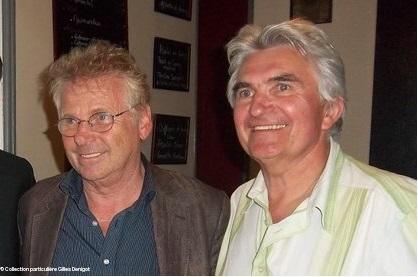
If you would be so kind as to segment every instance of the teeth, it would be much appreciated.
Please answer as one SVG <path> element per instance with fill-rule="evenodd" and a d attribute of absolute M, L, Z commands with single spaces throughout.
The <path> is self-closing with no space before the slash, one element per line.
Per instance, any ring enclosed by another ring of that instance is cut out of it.
<path fill-rule="evenodd" d="M 95 153 L 91 154 L 82 154 L 80 155 L 84 158 L 93 158 L 98 156 L 102 154 L 100 153 Z"/>
<path fill-rule="evenodd" d="M 259 131 L 274 130 L 281 129 L 287 126 L 287 124 L 275 124 L 271 125 L 264 125 L 256 126 L 252 129 L 255 131 Z"/>

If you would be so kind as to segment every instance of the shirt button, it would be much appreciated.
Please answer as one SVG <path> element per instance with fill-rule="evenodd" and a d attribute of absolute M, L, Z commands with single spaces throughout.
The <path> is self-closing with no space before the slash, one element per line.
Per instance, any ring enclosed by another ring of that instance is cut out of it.
<path fill-rule="evenodd" d="M 108 259 L 104 259 L 103 262 L 105 265 L 109 265 L 110 264 L 110 260 Z"/>
<path fill-rule="evenodd" d="M 93 226 L 97 226 L 98 224 L 98 222 L 94 220 L 93 219 L 92 224 Z"/>
<path fill-rule="evenodd" d="M 259 265 L 258 270 L 260 273 L 264 272 L 264 267 L 260 266 Z"/>

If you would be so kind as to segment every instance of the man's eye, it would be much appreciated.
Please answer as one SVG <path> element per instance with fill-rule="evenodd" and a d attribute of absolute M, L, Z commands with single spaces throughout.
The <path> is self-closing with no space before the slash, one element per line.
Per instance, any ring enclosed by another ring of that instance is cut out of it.
<path fill-rule="evenodd" d="M 236 94 L 237 98 L 248 98 L 248 97 L 252 96 L 252 91 L 248 89 L 241 89 L 243 90 L 238 90 Z"/>
<path fill-rule="evenodd" d="M 281 91 L 285 91 L 290 89 L 290 85 L 282 83 L 278 84 L 278 90 Z"/>
<path fill-rule="evenodd" d="M 99 113 L 97 119 L 100 121 L 106 121 L 108 120 L 110 115 L 106 113 Z"/>
<path fill-rule="evenodd" d="M 95 121 L 101 122 L 105 122 L 109 121 L 112 116 L 110 114 L 106 113 L 98 113 L 95 117 Z"/>
<path fill-rule="evenodd" d="M 111 121 L 112 119 L 112 115 L 106 112 L 102 112 L 94 115 L 90 118 L 90 123 L 92 124 L 103 123 L 107 123 Z"/>
<path fill-rule="evenodd" d="M 77 125 L 77 121 L 78 122 L 76 119 L 72 118 L 65 118 L 61 119 L 62 124 L 65 124 L 67 126 Z"/>

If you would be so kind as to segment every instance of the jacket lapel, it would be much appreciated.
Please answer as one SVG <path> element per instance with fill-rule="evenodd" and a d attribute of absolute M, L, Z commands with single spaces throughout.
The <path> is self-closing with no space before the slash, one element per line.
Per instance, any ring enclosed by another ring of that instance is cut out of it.
<path fill-rule="evenodd" d="M 176 189 L 174 178 L 162 170 L 150 165 L 152 171 L 156 192 L 155 197 L 151 204 L 155 240 L 160 271 L 160 275 L 187 275 L 188 271 L 191 251 L 190 238 L 190 214 L 192 211 L 181 200 L 181 196 Z"/>

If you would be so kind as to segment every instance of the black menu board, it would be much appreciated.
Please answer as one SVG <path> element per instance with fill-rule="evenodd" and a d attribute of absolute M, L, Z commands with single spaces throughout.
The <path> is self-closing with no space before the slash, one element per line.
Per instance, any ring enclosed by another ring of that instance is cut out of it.
<path fill-rule="evenodd" d="M 192 0 L 155 0 L 154 3 L 154 10 L 158 12 L 170 15 L 176 17 L 188 20 L 190 21 L 191 19 L 192 7 Z"/>
<path fill-rule="evenodd" d="M 90 41 L 100 39 L 109 41 L 123 47 L 128 48 L 128 32 L 127 9 L 127 0 L 53 0 L 53 7 L 54 35 L 54 55 L 56 59 L 61 55 L 67 53 L 71 49 L 75 47 L 88 45 Z"/>
<path fill-rule="evenodd" d="M 153 88 L 162 89 L 184 91 L 189 91 L 190 50 L 191 49 L 190 44 L 156 37 L 154 41 L 154 54 L 153 77 Z"/>
<path fill-rule="evenodd" d="M 189 129 L 190 118 L 188 117 L 159 114 L 155 114 L 154 121 L 154 131 L 152 145 L 151 161 L 155 164 L 187 164 L 188 143 Z"/>

